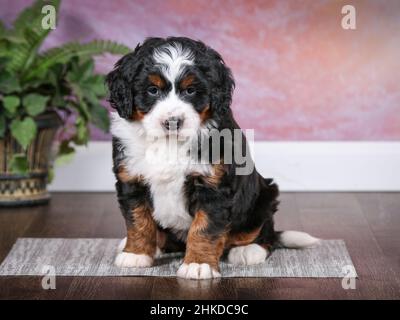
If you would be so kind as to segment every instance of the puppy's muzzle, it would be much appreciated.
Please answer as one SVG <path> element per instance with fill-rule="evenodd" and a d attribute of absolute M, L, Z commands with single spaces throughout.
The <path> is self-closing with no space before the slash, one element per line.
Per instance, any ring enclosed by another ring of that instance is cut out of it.
<path fill-rule="evenodd" d="M 171 131 L 177 131 L 181 128 L 182 128 L 184 120 L 180 117 L 169 117 L 168 119 L 163 122 L 162 121 L 162 125 L 166 130 Z"/>

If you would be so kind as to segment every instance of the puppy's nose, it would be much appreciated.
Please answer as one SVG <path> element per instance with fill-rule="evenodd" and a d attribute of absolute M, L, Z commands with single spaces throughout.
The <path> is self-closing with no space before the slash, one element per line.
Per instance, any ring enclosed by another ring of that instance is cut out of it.
<path fill-rule="evenodd" d="M 165 129 L 173 131 L 174 130 L 178 130 L 182 127 L 183 123 L 183 119 L 179 117 L 169 117 L 169 118 L 162 123 L 162 124 Z"/>

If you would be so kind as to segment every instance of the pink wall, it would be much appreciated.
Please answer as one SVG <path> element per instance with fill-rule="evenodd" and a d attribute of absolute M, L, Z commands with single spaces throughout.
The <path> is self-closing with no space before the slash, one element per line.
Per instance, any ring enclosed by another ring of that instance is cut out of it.
<path fill-rule="evenodd" d="M 103 0 L 64 0 L 58 27 L 51 36 L 46 46 L 53 46 L 69 40 L 87 40 L 97 38 L 107 38 L 122 42 L 132 47 L 148 36 L 182 35 L 202 40 L 222 53 L 228 65 L 232 68 L 237 84 L 234 99 L 234 112 L 242 128 L 255 128 L 257 140 L 400 140 L 400 0 L 330 1 L 247 1 L 159 0 L 155 1 Z M 341 7 L 345 4 L 353 4 L 357 10 L 357 30 L 342 30 L 341 25 Z M 10 22 L 19 10 L 31 1 L 16 0 L 0 2 L 0 18 Z M 116 57 L 105 57 L 98 60 L 98 68 L 102 71 L 109 71 Z M 95 132 L 96 139 L 108 138 Z"/>

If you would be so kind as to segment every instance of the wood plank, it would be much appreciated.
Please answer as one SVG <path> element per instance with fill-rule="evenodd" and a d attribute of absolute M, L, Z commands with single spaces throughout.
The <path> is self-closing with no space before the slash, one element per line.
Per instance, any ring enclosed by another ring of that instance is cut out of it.
<path fill-rule="evenodd" d="M 400 195 L 397 193 L 363 193 L 361 194 L 355 194 L 358 200 L 362 211 L 369 224 L 371 230 L 382 251 L 390 262 L 387 267 L 393 270 L 397 277 L 397 281 L 399 281 L 400 267 L 400 234 L 399 230 L 400 220 Z"/>
<path fill-rule="evenodd" d="M 365 218 L 359 204 L 358 200 L 354 194 L 346 193 L 300 193 L 296 195 L 298 201 L 300 218 L 304 224 L 307 224 L 308 230 L 312 233 L 327 239 L 344 239 L 359 277 L 356 282 L 356 290 L 344 290 L 340 288 L 344 297 L 365 298 L 373 299 L 378 298 L 392 299 L 399 296 L 399 285 L 392 279 L 396 279 L 396 275 L 391 268 L 386 267 L 391 263 L 385 256 L 371 230 L 368 222 Z"/>
<path fill-rule="evenodd" d="M 0 299 L 194 299 L 394 299 L 400 299 L 399 273 L 400 241 L 400 193 L 364 193 L 360 194 L 344 193 L 282 193 L 280 210 L 276 216 L 276 228 L 280 230 L 302 230 L 325 239 L 344 239 L 359 275 L 356 284 L 356 290 L 344 290 L 341 285 L 341 279 L 255 278 L 222 279 L 215 281 L 197 281 L 172 278 L 135 277 L 56 277 L 56 290 L 43 290 L 41 284 L 42 277 L 0 277 Z M 3 260 L 18 237 L 89 237 L 122 238 L 125 232 L 124 222 L 120 214 L 114 193 L 54 193 L 50 206 L 0 210 L 0 259 Z"/>

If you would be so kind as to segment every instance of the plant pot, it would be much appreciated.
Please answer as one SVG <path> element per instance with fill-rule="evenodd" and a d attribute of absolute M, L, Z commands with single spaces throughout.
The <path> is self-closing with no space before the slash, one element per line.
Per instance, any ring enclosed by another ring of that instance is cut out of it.
<path fill-rule="evenodd" d="M 0 207 L 23 206 L 48 203 L 50 196 L 47 190 L 48 172 L 51 155 L 52 147 L 55 135 L 62 122 L 59 116 L 54 112 L 50 112 L 39 116 L 35 119 L 38 127 L 37 134 L 35 138 L 25 152 L 28 158 L 29 170 L 27 174 L 16 174 L 9 171 L 9 164 L 13 155 L 23 153 L 23 150 L 10 134 L 6 134 L 4 138 L 0 140 Z"/>

